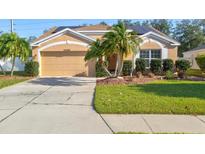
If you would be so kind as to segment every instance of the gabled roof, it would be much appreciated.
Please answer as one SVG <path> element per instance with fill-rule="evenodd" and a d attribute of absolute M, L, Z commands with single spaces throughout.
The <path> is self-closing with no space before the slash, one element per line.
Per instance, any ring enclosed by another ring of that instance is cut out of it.
<path fill-rule="evenodd" d="M 205 44 L 203 44 L 199 46 L 190 50 L 185 52 L 185 53 L 188 52 L 192 52 L 205 49 Z"/>
<path fill-rule="evenodd" d="M 50 28 L 50 30 L 40 36 L 33 41 L 32 43 L 36 42 L 52 34 L 56 31 L 57 27 L 54 27 Z"/>
<path fill-rule="evenodd" d="M 150 34 L 152 34 L 160 37 L 164 39 L 166 39 L 171 42 L 172 42 L 176 45 L 180 45 L 180 43 L 169 36 L 165 34 L 150 26 L 134 25 L 130 25 L 132 26 L 127 26 L 128 29 L 131 29 L 135 31 L 138 35 L 142 35 L 144 36 Z"/>
<path fill-rule="evenodd" d="M 32 45 L 33 46 L 37 45 L 40 42 L 46 40 L 46 38 L 51 38 L 57 34 L 59 34 L 63 32 L 69 31 L 75 34 L 87 39 L 91 41 L 94 41 L 94 39 L 84 34 L 83 32 L 97 32 L 101 31 L 102 32 L 106 32 L 110 30 L 111 28 L 112 27 L 108 25 L 96 24 L 98 25 L 82 26 L 66 26 L 54 27 L 52 28 L 47 32 L 42 35 L 33 42 Z M 137 34 L 142 36 L 143 37 L 150 35 L 153 35 L 160 38 L 165 40 L 169 42 L 173 45 L 180 45 L 180 43 L 163 33 L 149 26 L 134 25 L 132 26 L 127 26 L 127 29 L 135 31 Z"/>
<path fill-rule="evenodd" d="M 191 54 L 196 52 L 196 53 L 201 51 L 204 50 L 205 50 L 205 44 L 203 44 L 199 46 L 188 51 L 183 52 L 183 56 L 184 55 L 191 53 Z"/>
<path fill-rule="evenodd" d="M 72 34 L 87 40 L 93 42 L 91 41 L 95 41 L 96 40 L 88 36 L 78 32 L 67 27 L 68 28 L 63 29 L 59 31 L 55 32 L 56 28 L 55 30 L 52 30 L 46 33 L 47 34 L 51 34 L 49 35 L 48 35 L 42 38 L 43 39 L 38 39 L 38 40 L 33 42 L 31 45 L 32 46 L 37 46 L 42 43 L 51 39 L 62 35 L 66 33 L 67 32 L 73 33 Z"/>

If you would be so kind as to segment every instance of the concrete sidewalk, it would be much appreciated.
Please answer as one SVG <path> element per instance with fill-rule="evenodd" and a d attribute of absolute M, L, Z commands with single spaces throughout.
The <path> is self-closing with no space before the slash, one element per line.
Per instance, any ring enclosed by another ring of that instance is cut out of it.
<path fill-rule="evenodd" d="M 201 116 L 181 115 L 166 115 L 146 114 L 131 114 L 127 115 L 115 114 L 103 114 L 101 115 L 106 122 L 112 130 L 112 131 L 116 133 L 119 132 L 128 132 L 147 133 L 205 133 L 205 116 Z"/>

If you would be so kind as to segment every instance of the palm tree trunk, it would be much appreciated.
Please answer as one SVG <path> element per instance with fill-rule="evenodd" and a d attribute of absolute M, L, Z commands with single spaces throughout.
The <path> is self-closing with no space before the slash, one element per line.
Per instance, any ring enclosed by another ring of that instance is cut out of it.
<path fill-rule="evenodd" d="M 119 57 L 119 63 L 118 70 L 117 77 L 121 75 L 123 67 L 123 55 L 121 54 L 119 55 L 120 59 Z"/>
<path fill-rule="evenodd" d="M 109 72 L 109 71 L 106 66 L 105 67 L 103 63 L 102 65 L 103 69 L 107 72 L 110 77 L 113 75 Z"/>
<path fill-rule="evenodd" d="M 16 57 L 14 56 L 12 60 L 12 65 L 11 72 L 11 76 L 13 76 L 13 74 L 15 63 Z"/>
<path fill-rule="evenodd" d="M 6 74 L 2 66 L 0 64 L 0 68 L 3 74 L 3 75 L 7 75 Z"/>
<path fill-rule="evenodd" d="M 114 76 L 116 77 L 118 72 L 118 70 L 120 59 L 118 58 L 120 58 L 119 54 L 117 54 L 117 58 L 116 63 L 115 72 Z"/>
<path fill-rule="evenodd" d="M 135 59 L 136 55 L 137 54 L 133 53 L 132 60 L 132 67 L 130 75 L 132 78 L 133 74 L 133 73 L 135 65 Z"/>

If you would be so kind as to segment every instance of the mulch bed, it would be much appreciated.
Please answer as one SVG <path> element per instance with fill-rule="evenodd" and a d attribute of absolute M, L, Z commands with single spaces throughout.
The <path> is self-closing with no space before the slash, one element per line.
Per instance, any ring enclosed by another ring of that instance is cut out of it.
<path fill-rule="evenodd" d="M 157 80 L 163 79 L 160 77 L 154 77 L 152 78 L 148 77 L 144 77 L 140 78 L 134 77 L 125 76 L 123 77 L 119 77 L 117 78 L 111 77 L 103 79 L 97 79 L 97 84 L 101 84 L 104 85 L 108 84 L 112 85 L 123 84 L 142 84 L 150 82 Z"/>

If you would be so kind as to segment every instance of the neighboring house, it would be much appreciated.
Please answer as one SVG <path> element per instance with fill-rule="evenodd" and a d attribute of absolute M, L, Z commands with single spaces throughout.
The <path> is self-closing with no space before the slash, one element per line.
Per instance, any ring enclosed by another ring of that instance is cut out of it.
<path fill-rule="evenodd" d="M 106 25 L 102 25 L 98 25 L 86 26 L 73 26 L 57 27 L 53 28 L 49 31 L 38 38 L 32 43 L 32 51 L 33 59 L 39 62 L 39 68 L 40 76 L 88 76 L 92 77 L 95 76 L 95 60 L 91 60 L 87 62 L 84 61 L 84 57 L 89 48 L 90 43 L 94 41 L 98 38 L 100 39 L 105 33 L 109 31 L 111 27 Z M 136 32 L 144 41 L 140 44 L 140 53 L 137 54 L 135 58 L 141 57 L 146 59 L 149 65 L 150 60 L 157 58 L 163 59 L 170 58 L 175 61 L 177 58 L 177 49 L 180 43 L 175 40 L 151 27 L 145 26 L 129 26 L 128 29 Z M 115 68 L 116 58 L 115 54 L 109 58 L 109 69 L 111 70 Z M 132 59 L 133 55 L 129 55 L 126 59 Z"/>
<path fill-rule="evenodd" d="M 11 58 L 4 60 L 0 60 L 0 65 L 3 67 L 4 71 L 11 71 L 12 64 L 11 59 Z M 14 71 L 24 71 L 24 66 L 25 66 L 24 62 L 23 62 L 17 57 L 15 62 Z"/>
<path fill-rule="evenodd" d="M 195 57 L 199 54 L 205 54 L 205 44 L 203 45 L 202 45 L 189 51 L 184 52 L 183 54 L 183 58 L 189 60 L 191 62 L 192 66 L 191 68 L 195 69 L 199 69 L 199 67 L 195 59 Z"/>

